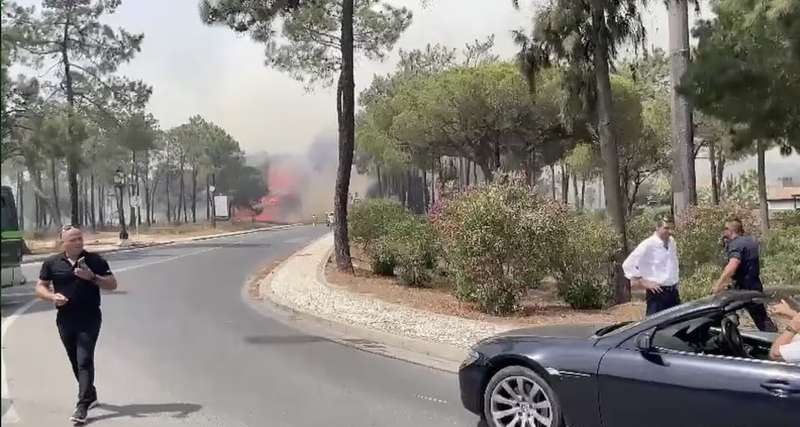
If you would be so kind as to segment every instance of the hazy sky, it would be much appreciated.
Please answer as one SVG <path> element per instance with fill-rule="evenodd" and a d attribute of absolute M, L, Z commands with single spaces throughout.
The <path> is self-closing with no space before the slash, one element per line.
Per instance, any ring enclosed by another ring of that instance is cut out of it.
<path fill-rule="evenodd" d="M 319 87 L 314 92 L 306 92 L 302 84 L 277 71 L 264 67 L 264 49 L 244 35 L 237 34 L 225 27 L 208 27 L 202 24 L 198 12 L 198 0 L 124 0 L 117 12 L 106 19 L 107 23 L 145 34 L 142 50 L 132 62 L 120 68 L 120 73 L 135 79 L 141 79 L 154 87 L 149 109 L 160 121 L 164 129 L 185 122 L 190 115 L 199 114 L 219 124 L 229 131 L 247 152 L 303 152 L 316 136 L 334 134 L 336 128 L 335 97 L 332 89 Z M 360 60 L 356 66 L 356 91 L 368 86 L 373 74 L 391 72 L 396 61 L 398 48 L 413 49 L 436 43 L 462 48 L 466 42 L 492 34 L 496 36 L 496 52 L 506 59 L 515 53 L 509 30 L 522 27 L 529 28 L 535 2 L 522 1 L 526 8 L 515 12 L 509 0 L 430 0 L 427 8 L 421 8 L 422 0 L 392 0 L 393 5 L 404 4 L 415 12 L 413 22 L 384 64 Z M 650 1 L 650 11 L 645 18 L 651 45 L 666 48 L 666 12 L 662 1 Z M 770 158 L 782 163 L 800 164 L 798 157 L 779 159 L 771 153 Z M 22 3 L 41 3 L 35 0 Z"/>

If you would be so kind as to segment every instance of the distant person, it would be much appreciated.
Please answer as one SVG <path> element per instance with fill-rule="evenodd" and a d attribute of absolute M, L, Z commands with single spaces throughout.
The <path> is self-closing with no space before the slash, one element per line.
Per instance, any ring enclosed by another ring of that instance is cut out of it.
<path fill-rule="evenodd" d="M 759 244 L 753 236 L 744 235 L 744 228 L 740 219 L 731 219 L 726 222 L 723 234 L 723 241 L 725 242 L 726 254 L 728 261 L 719 279 L 713 287 L 713 293 L 719 293 L 729 288 L 737 290 L 749 290 L 763 292 L 763 285 L 760 278 L 760 267 Z M 747 307 L 753 321 L 759 330 L 769 332 L 777 332 L 777 328 L 770 318 L 764 305 L 758 304 Z"/>
<path fill-rule="evenodd" d="M 316 214 L 312 214 L 312 225 L 315 226 L 317 225 L 317 216 Z"/>
<path fill-rule="evenodd" d="M 800 313 L 792 309 L 786 301 L 782 300 L 774 309 L 775 314 L 787 317 L 791 321 L 784 332 L 776 338 L 772 345 L 770 353 L 770 359 L 778 361 L 783 361 L 791 363 L 800 363 Z"/>
<path fill-rule="evenodd" d="M 327 216 L 327 226 L 330 227 L 335 223 L 335 217 L 333 212 L 329 212 Z"/>
<path fill-rule="evenodd" d="M 676 243 L 672 235 L 671 221 L 663 219 L 657 222 L 654 234 L 641 242 L 629 255 L 622 265 L 625 276 L 631 281 L 632 285 L 646 289 L 646 316 L 681 304 L 678 288 L 679 272 L 678 253 Z"/>
<path fill-rule="evenodd" d="M 61 340 L 66 350 L 75 377 L 78 383 L 78 400 L 75 411 L 69 419 L 77 425 L 86 424 L 88 410 L 97 404 L 97 392 L 94 386 L 94 351 L 101 327 L 100 288 L 108 290 L 116 289 L 117 282 L 106 260 L 98 254 L 92 253 L 84 250 L 83 233 L 77 228 L 67 226 L 61 233 L 62 252 L 46 259 L 42 266 L 36 288 L 36 295 L 41 299 L 53 302 L 57 309 L 56 323 Z"/>

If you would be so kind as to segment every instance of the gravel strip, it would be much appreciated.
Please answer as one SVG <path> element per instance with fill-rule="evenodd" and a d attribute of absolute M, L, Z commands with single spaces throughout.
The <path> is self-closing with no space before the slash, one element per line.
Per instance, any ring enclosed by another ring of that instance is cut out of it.
<path fill-rule="evenodd" d="M 329 235 L 313 243 L 290 258 L 274 272 L 271 278 L 272 299 L 277 303 L 329 320 L 345 323 L 354 323 L 387 333 L 468 348 L 480 339 L 512 329 L 512 327 L 433 313 L 386 302 L 363 295 L 331 287 L 325 282 L 323 270 L 333 244 L 333 237 Z"/>

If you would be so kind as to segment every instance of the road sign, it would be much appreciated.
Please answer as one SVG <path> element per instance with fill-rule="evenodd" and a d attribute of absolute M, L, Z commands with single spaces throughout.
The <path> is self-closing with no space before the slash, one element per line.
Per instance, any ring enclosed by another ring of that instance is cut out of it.
<path fill-rule="evenodd" d="M 228 219 L 230 215 L 228 201 L 228 197 L 224 195 L 218 195 L 214 197 L 214 213 L 216 218 L 221 219 Z"/>
<path fill-rule="evenodd" d="M 130 201 L 130 206 L 133 207 L 138 207 L 141 205 L 141 201 L 140 196 L 131 196 Z"/>

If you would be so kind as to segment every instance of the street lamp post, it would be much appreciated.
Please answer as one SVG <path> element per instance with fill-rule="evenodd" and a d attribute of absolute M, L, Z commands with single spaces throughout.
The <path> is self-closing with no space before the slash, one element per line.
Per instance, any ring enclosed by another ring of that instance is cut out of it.
<path fill-rule="evenodd" d="M 117 168 L 113 178 L 114 186 L 118 190 L 117 205 L 118 215 L 120 226 L 120 230 L 119 234 L 120 244 L 127 242 L 129 236 L 127 231 L 125 222 L 123 200 L 125 176 L 121 168 Z"/>
<path fill-rule="evenodd" d="M 216 188 L 215 185 L 211 185 L 210 184 L 209 189 L 211 200 L 211 224 L 212 228 L 216 228 L 216 219 L 215 192 Z"/>

